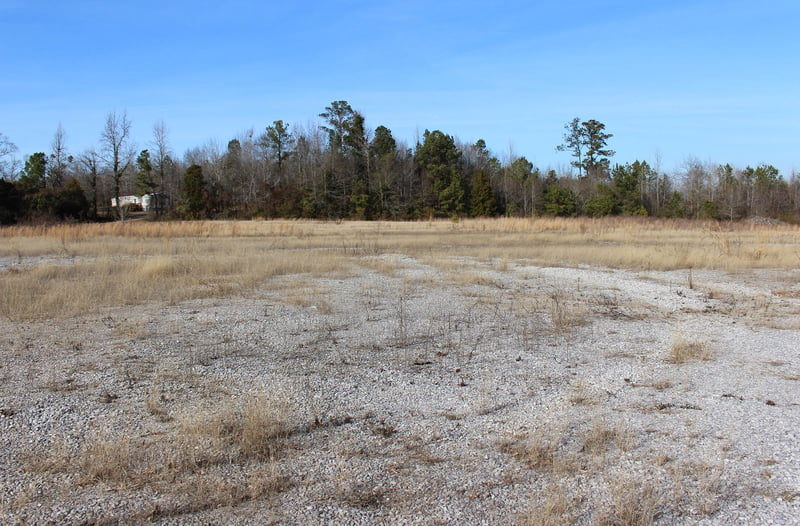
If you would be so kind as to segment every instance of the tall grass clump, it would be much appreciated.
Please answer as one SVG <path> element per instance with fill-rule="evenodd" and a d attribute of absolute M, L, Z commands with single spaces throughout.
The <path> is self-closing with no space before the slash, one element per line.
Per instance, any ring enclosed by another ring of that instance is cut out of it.
<path fill-rule="evenodd" d="M 595 523 L 599 526 L 651 526 L 661 512 L 662 500 L 657 488 L 650 482 L 631 478 L 629 479 L 621 479 L 612 484 L 610 491 L 610 505 L 604 509 L 599 510 L 595 518 Z"/>
<path fill-rule="evenodd" d="M 534 495 L 527 509 L 518 521 L 521 526 L 560 526 L 574 524 L 576 513 L 575 504 L 570 497 L 570 491 L 565 487 L 553 483 L 541 493 Z"/>
<path fill-rule="evenodd" d="M 674 334 L 672 343 L 665 361 L 674 364 L 681 364 L 692 360 L 705 361 L 711 360 L 714 356 L 713 351 L 703 342 L 691 339 L 681 334 Z"/>
<path fill-rule="evenodd" d="M 242 458 L 255 461 L 264 461 L 273 459 L 278 455 L 292 431 L 297 424 L 293 409 L 287 399 L 276 396 L 263 396 L 255 395 L 244 400 L 224 402 L 211 407 L 195 409 L 181 418 L 179 425 L 187 458 L 193 458 L 192 463 L 200 465 L 207 462 L 217 463 L 225 459 Z M 194 458 L 199 454 L 201 458 Z"/>

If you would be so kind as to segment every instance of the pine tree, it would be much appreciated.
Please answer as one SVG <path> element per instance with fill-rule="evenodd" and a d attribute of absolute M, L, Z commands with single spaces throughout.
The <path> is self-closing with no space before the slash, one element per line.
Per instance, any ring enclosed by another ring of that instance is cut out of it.
<path fill-rule="evenodd" d="M 486 176 L 483 171 L 479 171 L 473 179 L 472 183 L 470 199 L 470 215 L 473 217 L 489 217 L 494 215 L 496 211 L 496 202 L 493 190 Z"/>
<path fill-rule="evenodd" d="M 136 160 L 137 172 L 136 178 L 134 182 L 138 192 L 141 195 L 152 193 L 158 185 L 153 178 L 153 167 L 150 159 L 150 155 L 149 151 L 145 149 L 139 155 Z"/>

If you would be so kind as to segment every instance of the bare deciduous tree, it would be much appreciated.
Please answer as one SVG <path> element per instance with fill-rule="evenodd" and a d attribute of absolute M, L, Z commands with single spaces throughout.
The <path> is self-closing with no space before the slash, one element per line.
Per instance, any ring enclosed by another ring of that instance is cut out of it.
<path fill-rule="evenodd" d="M 0 178 L 4 179 L 13 180 L 15 177 L 15 169 L 17 164 L 13 158 L 13 154 L 17 151 L 16 145 L 7 138 L 4 134 L 0 133 Z"/>
<path fill-rule="evenodd" d="M 131 123 L 128 119 L 126 111 L 119 115 L 114 111 L 107 116 L 105 127 L 101 135 L 101 147 L 102 157 L 111 170 L 113 181 L 113 196 L 115 200 L 117 213 L 120 220 L 124 222 L 126 210 L 120 201 L 120 189 L 123 176 L 130 166 L 134 155 L 134 149 L 129 145 L 130 139 Z"/>
<path fill-rule="evenodd" d="M 85 180 L 85 184 L 89 190 L 88 200 L 90 205 L 89 213 L 89 217 L 94 220 L 97 216 L 97 203 L 98 155 L 94 150 L 88 150 L 79 156 L 77 160 L 79 172 Z"/>
<path fill-rule="evenodd" d="M 171 160 L 172 152 L 169 146 L 168 139 L 168 131 L 164 122 L 160 121 L 153 126 L 153 155 L 155 163 L 155 168 L 158 178 L 159 191 L 163 192 L 165 188 L 165 179 Z"/>
<path fill-rule="evenodd" d="M 66 146 L 66 134 L 60 122 L 51 143 L 51 149 L 50 160 L 48 164 L 48 169 L 47 186 L 53 188 L 59 188 L 63 185 L 66 178 L 69 166 L 73 161 L 73 157 L 68 154 Z"/>

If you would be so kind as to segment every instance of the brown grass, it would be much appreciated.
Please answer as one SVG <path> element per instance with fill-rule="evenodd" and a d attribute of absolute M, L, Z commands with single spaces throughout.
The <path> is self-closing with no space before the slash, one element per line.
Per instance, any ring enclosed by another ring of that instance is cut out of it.
<path fill-rule="evenodd" d="M 136 460 L 134 456 L 135 447 L 130 437 L 109 437 L 97 435 L 90 438 L 78 457 L 78 462 L 82 475 L 79 483 L 91 483 L 100 481 L 113 482 L 119 485 L 124 485 L 132 479 L 136 468 Z"/>
<path fill-rule="evenodd" d="M 598 513 L 594 523 L 598 526 L 651 526 L 660 511 L 662 503 L 658 491 L 653 485 L 641 480 L 632 479 L 630 480 L 620 480 L 612 484 L 610 491 L 610 501 L 608 507 Z"/>
<path fill-rule="evenodd" d="M 51 264 L 41 263 L 0 274 L 0 295 L 5 299 L 0 305 L 0 315 L 17 320 L 74 316 L 95 311 L 100 307 L 139 304 L 154 301 L 173 303 L 190 299 L 222 296 L 245 292 L 256 285 L 276 276 L 299 273 L 328 273 L 341 269 L 342 260 L 333 253 L 314 258 L 305 254 L 250 252 L 247 247 L 232 248 L 228 253 L 206 253 L 196 248 L 187 247 L 191 252 L 173 256 L 160 255 L 123 258 L 104 257 Z"/>
<path fill-rule="evenodd" d="M 133 255 L 149 250 L 154 242 L 177 253 L 188 240 L 201 244 L 227 239 L 260 242 L 268 247 L 283 249 L 329 249 L 341 252 L 343 246 L 380 244 L 381 252 L 406 253 L 413 251 L 454 255 L 465 254 L 485 259 L 525 258 L 572 264 L 594 262 L 605 266 L 661 269 L 690 268 L 790 268 L 797 263 L 800 226 L 773 226 L 629 218 L 586 219 L 550 218 L 522 219 L 501 218 L 467 220 L 454 223 L 447 221 L 406 222 L 402 223 L 379 222 L 258 221 L 138 222 L 1 228 L 0 235 L 3 240 L 0 256 L 15 257 L 54 255 L 76 257 L 90 255 Z M 486 249 L 476 254 L 475 248 Z"/>
<path fill-rule="evenodd" d="M 520 519 L 519 524 L 523 526 L 559 526 L 573 524 L 576 517 L 575 502 L 568 497 L 569 493 L 567 488 L 556 484 L 551 484 L 540 494 L 531 499 L 527 510 Z"/>
<path fill-rule="evenodd" d="M 79 486 L 102 483 L 114 491 L 148 487 L 156 497 L 154 516 L 166 516 L 231 505 L 247 500 L 266 497 L 285 490 L 290 484 L 279 463 L 287 441 L 297 424 L 295 413 L 286 400 L 291 398 L 285 391 L 268 395 L 256 394 L 244 395 L 237 401 L 229 401 L 188 409 L 176 424 L 167 425 L 165 432 L 156 434 L 154 438 L 129 429 L 93 431 L 80 443 L 69 446 L 65 440 L 55 438 L 49 447 L 40 448 L 21 460 L 26 471 L 40 473 L 63 473 L 61 489 L 69 492 L 71 483 Z"/>
<path fill-rule="evenodd" d="M 328 314 L 332 313 L 334 309 L 332 305 L 326 300 L 331 294 L 331 290 L 304 279 L 291 279 L 271 284 L 270 288 L 272 292 L 279 292 L 275 299 L 283 304 L 316 309 L 319 313 Z"/>
<path fill-rule="evenodd" d="M 584 436 L 581 451 L 593 455 L 600 455 L 608 451 L 611 447 L 615 446 L 624 451 L 630 450 L 635 444 L 634 438 L 621 422 L 616 425 L 611 425 L 603 419 L 597 416 L 590 424 Z"/>
<path fill-rule="evenodd" d="M 232 455 L 254 460 L 268 460 L 276 457 L 283 446 L 295 423 L 293 413 L 288 400 L 282 397 L 256 395 L 241 401 L 231 401 L 188 412 L 183 416 L 179 424 L 183 436 L 188 439 L 185 443 L 186 447 L 195 451 L 203 451 L 208 459 L 217 459 Z"/>
<path fill-rule="evenodd" d="M 334 272 L 353 258 L 362 262 L 378 253 L 403 254 L 438 262 L 445 268 L 451 258 L 467 256 L 487 261 L 530 260 L 538 264 L 559 265 L 589 264 L 620 268 L 645 269 L 713 268 L 717 269 L 794 268 L 800 259 L 800 227 L 635 219 L 631 218 L 587 219 L 540 218 L 536 219 L 494 219 L 397 223 L 383 222 L 257 221 L 140 222 L 10 227 L 0 228 L 0 262 L 6 270 L 0 271 L 0 315 L 17 320 L 78 315 L 103 307 L 157 301 L 171 302 L 241 293 L 277 275 Z M 550 306 L 557 327 L 572 326 L 579 321 L 556 296 Z M 494 280 L 463 273 L 460 278 L 467 284 L 497 285 Z M 345 248 L 370 247 L 368 251 Z"/>
<path fill-rule="evenodd" d="M 700 360 L 707 361 L 712 359 L 714 354 L 705 343 L 695 340 L 691 340 L 680 334 L 673 335 L 673 341 L 665 361 L 669 363 L 680 364 L 695 360 Z"/>
<path fill-rule="evenodd" d="M 515 456 L 529 467 L 542 471 L 568 471 L 568 460 L 560 456 L 559 451 L 563 444 L 568 438 L 566 430 L 561 428 L 547 427 L 538 427 L 526 437 L 517 437 L 506 441 L 500 444 L 502 450 Z"/>

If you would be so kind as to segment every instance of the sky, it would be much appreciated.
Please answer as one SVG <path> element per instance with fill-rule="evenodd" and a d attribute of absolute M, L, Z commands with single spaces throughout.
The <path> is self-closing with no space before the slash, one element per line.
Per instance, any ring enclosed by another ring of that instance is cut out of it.
<path fill-rule="evenodd" d="M 396 138 L 412 147 L 425 130 L 440 130 L 467 144 L 482 139 L 500 160 L 522 155 L 541 168 L 567 169 L 572 158 L 554 148 L 563 141 L 564 125 L 576 117 L 604 122 L 616 164 L 644 160 L 668 173 L 678 173 L 690 160 L 739 166 L 773 163 L 785 177 L 800 167 L 800 2 L 793 0 L 738 1 L 700 0 L 519 1 L 341 0 L 334 2 L 144 0 L 135 2 L 0 0 L 0 132 L 17 146 L 18 161 L 37 151 L 49 152 L 58 125 L 63 128 L 69 153 L 78 154 L 97 146 L 107 115 L 127 113 L 137 149 L 152 148 L 154 124 L 164 122 L 174 154 L 181 158 L 187 149 L 215 142 L 223 149 L 230 139 L 261 132 L 278 118 L 298 129 L 323 124 L 319 115 L 332 101 L 345 100 L 365 117 L 368 128 L 388 127 Z"/>

